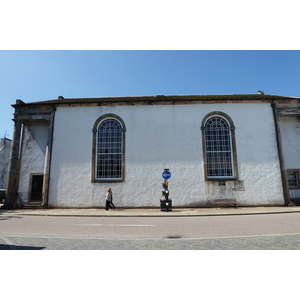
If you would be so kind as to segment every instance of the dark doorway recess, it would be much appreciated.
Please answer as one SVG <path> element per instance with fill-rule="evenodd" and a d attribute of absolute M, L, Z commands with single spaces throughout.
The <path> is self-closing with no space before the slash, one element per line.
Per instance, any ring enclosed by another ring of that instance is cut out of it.
<path fill-rule="evenodd" d="M 43 179 L 43 175 L 32 175 L 31 192 L 30 201 L 33 202 L 41 202 L 42 200 Z"/>

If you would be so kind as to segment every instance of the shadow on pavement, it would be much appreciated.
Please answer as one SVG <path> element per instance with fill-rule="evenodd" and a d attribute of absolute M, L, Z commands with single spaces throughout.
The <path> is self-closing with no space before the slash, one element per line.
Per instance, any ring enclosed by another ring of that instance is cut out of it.
<path fill-rule="evenodd" d="M 5 220 L 15 218 L 15 219 L 18 218 L 22 218 L 22 216 L 10 215 L 9 216 L 9 212 L 8 214 L 6 210 L 4 214 L 4 212 L 0 210 L 0 220 Z"/>
<path fill-rule="evenodd" d="M 27 246 L 20 246 L 14 245 L 14 248 L 16 249 L 11 249 L 11 246 L 6 244 L 0 244 L 0 250 L 40 250 L 45 249 L 45 247 L 41 247 Z"/>

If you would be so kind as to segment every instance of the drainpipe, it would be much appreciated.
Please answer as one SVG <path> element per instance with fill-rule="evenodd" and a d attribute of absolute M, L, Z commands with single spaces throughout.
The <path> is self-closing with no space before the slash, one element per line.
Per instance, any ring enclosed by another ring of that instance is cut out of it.
<path fill-rule="evenodd" d="M 282 148 L 282 142 L 280 130 L 277 113 L 276 112 L 276 103 L 272 102 L 271 105 L 273 112 L 275 126 L 277 145 L 278 153 L 279 157 L 279 161 L 280 165 L 282 182 L 285 205 L 287 206 L 291 205 L 288 182 L 287 174 L 285 166 L 284 158 Z"/>

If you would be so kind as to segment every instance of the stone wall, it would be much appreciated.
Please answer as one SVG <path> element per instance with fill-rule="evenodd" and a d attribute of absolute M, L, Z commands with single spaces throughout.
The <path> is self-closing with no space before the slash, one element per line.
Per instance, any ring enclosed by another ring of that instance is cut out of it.
<path fill-rule="evenodd" d="M 19 189 L 18 200 L 20 205 L 28 204 L 30 196 L 31 187 L 30 184 L 31 180 L 31 176 L 38 174 L 43 175 L 44 171 L 45 157 L 47 141 L 48 131 L 48 124 L 44 122 L 34 122 L 24 125 L 21 149 L 21 165 L 20 170 Z"/>

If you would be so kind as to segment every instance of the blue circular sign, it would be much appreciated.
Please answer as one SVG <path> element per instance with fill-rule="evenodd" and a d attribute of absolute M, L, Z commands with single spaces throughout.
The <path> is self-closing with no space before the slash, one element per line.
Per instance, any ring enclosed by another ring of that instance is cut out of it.
<path fill-rule="evenodd" d="M 167 180 L 168 179 L 171 177 L 171 173 L 169 171 L 165 171 L 162 173 L 162 177 Z"/>

